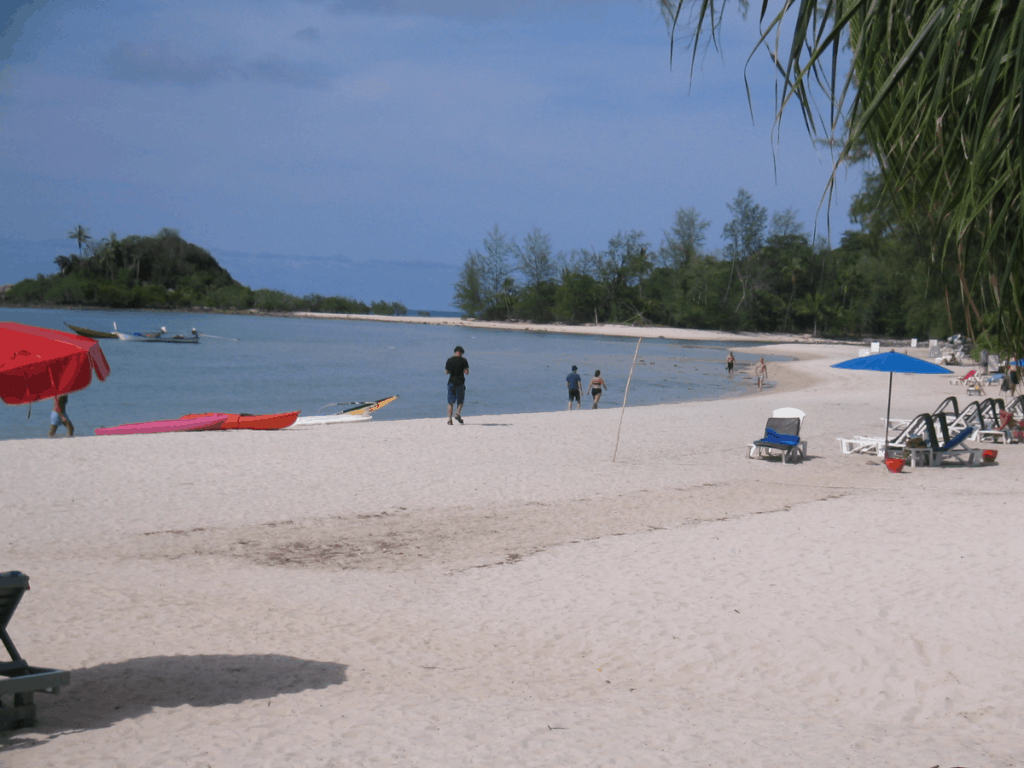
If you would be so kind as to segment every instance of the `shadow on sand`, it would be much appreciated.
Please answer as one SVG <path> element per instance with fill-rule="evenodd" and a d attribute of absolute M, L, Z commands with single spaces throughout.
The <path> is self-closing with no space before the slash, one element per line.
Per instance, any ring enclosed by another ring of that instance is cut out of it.
<path fill-rule="evenodd" d="M 136 718 L 159 708 L 172 708 L 187 704 L 193 707 L 212 707 L 339 685 L 346 681 L 346 665 L 306 660 L 282 655 L 200 655 L 147 657 L 71 671 L 71 684 L 55 696 L 37 695 L 38 721 L 37 726 L 0 733 L 0 745 L 7 749 L 30 746 L 57 737 L 64 732 L 104 728 L 126 719 Z"/>

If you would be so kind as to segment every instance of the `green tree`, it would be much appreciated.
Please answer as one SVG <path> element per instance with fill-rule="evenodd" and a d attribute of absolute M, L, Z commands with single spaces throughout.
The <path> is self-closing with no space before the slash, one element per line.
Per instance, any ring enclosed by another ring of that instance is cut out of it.
<path fill-rule="evenodd" d="M 522 246 L 515 248 L 516 268 L 523 275 L 524 285 L 516 290 L 516 304 L 515 313 L 518 317 L 538 322 L 548 322 L 554 319 L 554 307 L 556 299 L 556 280 L 558 269 L 552 254 L 550 236 L 543 232 L 538 228 L 534 228 L 524 239 Z"/>
<path fill-rule="evenodd" d="M 723 228 L 723 237 L 726 241 L 725 255 L 731 263 L 730 278 L 722 301 L 728 301 L 734 276 L 738 276 L 742 292 L 741 298 L 734 311 L 738 311 L 745 303 L 750 293 L 759 287 L 762 276 L 760 265 L 755 258 L 764 243 L 764 238 L 767 221 L 767 210 L 754 202 L 750 193 L 741 187 L 732 203 L 726 204 L 733 217 Z"/>
<path fill-rule="evenodd" d="M 483 251 L 471 250 L 468 254 L 455 286 L 454 304 L 469 316 L 491 319 L 508 319 L 515 301 L 516 287 L 512 276 L 513 268 L 513 258 L 518 249 L 514 240 L 504 235 L 496 224 L 485 238 Z"/>
<path fill-rule="evenodd" d="M 67 235 L 69 239 L 76 240 L 79 248 L 79 256 L 82 256 L 83 245 L 87 242 L 92 239 L 87 228 L 82 225 L 77 225 L 74 229 L 70 230 Z"/>
<path fill-rule="evenodd" d="M 702 253 L 706 239 L 706 231 L 710 225 L 709 221 L 703 219 L 695 207 L 677 209 L 675 219 L 672 230 L 664 233 L 665 243 L 658 253 L 656 265 L 680 270 Z"/>
<path fill-rule="evenodd" d="M 478 252 L 470 251 L 462 267 L 454 288 L 453 305 L 461 310 L 467 317 L 478 317 L 485 311 L 486 303 L 483 285 L 483 269 L 481 264 L 482 258 Z"/>
<path fill-rule="evenodd" d="M 1024 100 L 1024 3 L 984 0 L 786 0 L 774 16 L 767 16 L 768 2 L 761 4 L 761 40 L 781 77 L 776 125 L 788 104 L 796 103 L 811 135 L 845 136 L 835 167 L 861 152 L 865 140 L 879 163 L 881 182 L 904 221 L 920 217 L 933 259 L 955 274 L 968 300 L 963 307 L 968 330 L 987 324 L 979 300 L 991 301 L 993 330 L 1017 354 L 1024 350 L 1024 218 L 1020 215 L 1024 192 L 1024 131 L 1021 126 Z M 675 29 L 692 19 L 692 63 L 706 37 L 716 44 L 726 2 L 719 0 L 659 0 L 674 45 Z M 839 51 L 845 43 L 849 48 L 852 66 L 844 78 L 838 76 Z M 821 94 L 827 107 L 827 116 L 815 109 Z"/>

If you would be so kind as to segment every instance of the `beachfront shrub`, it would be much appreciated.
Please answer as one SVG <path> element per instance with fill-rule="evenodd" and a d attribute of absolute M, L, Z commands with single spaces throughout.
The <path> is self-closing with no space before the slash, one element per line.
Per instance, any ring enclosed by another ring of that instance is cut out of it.
<path fill-rule="evenodd" d="M 370 312 L 377 315 L 400 316 L 406 316 L 408 311 L 405 305 L 400 302 L 392 302 L 376 301 L 371 303 L 370 308 Z"/>

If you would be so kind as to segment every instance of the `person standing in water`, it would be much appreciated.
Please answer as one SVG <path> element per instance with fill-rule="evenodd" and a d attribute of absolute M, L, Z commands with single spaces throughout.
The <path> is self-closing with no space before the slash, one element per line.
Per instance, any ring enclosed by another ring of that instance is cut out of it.
<path fill-rule="evenodd" d="M 63 423 L 68 432 L 68 437 L 73 436 L 74 428 L 72 423 L 66 413 L 66 407 L 68 399 L 68 395 L 61 395 L 54 398 L 54 404 L 50 419 L 51 425 L 48 433 L 50 437 L 54 436 L 59 426 Z"/>
<path fill-rule="evenodd" d="M 732 377 L 735 360 L 733 353 L 729 350 L 726 362 L 727 370 L 727 374 L 730 378 Z"/>
<path fill-rule="evenodd" d="M 758 389 L 760 392 L 768 376 L 767 367 L 764 358 L 762 356 L 755 367 L 754 371 L 757 382 Z"/>
<path fill-rule="evenodd" d="M 600 375 L 600 370 L 596 370 L 594 376 L 591 380 L 588 389 L 588 393 L 593 395 L 593 402 L 592 409 L 597 409 L 603 390 L 607 388 L 607 384 Z"/>
<path fill-rule="evenodd" d="M 577 371 L 577 366 L 573 364 L 571 372 L 566 378 L 569 400 L 568 409 L 572 410 L 573 401 L 576 401 L 577 409 L 581 409 L 581 400 L 582 380 Z"/>
<path fill-rule="evenodd" d="M 453 413 L 453 407 L 457 405 L 454 412 L 454 417 L 460 424 L 464 424 L 461 414 L 465 396 L 465 377 L 469 372 L 469 363 L 464 357 L 464 349 L 457 345 L 454 349 L 454 355 L 447 360 L 445 366 L 445 371 L 449 376 L 447 388 L 447 404 L 448 425 L 452 425 Z"/>

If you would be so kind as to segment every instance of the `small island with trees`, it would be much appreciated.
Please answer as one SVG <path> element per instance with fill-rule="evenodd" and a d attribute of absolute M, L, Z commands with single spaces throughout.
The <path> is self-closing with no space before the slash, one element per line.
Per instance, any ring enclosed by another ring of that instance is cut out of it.
<path fill-rule="evenodd" d="M 165 228 L 153 236 L 129 236 L 121 239 L 114 234 L 95 242 L 84 226 L 78 225 L 67 234 L 78 243 L 78 254 L 58 255 L 54 260 L 59 272 L 21 281 L 0 292 L 0 300 L 10 305 L 76 306 L 141 309 L 181 309 L 198 308 L 237 311 L 293 312 L 300 311 L 357 314 L 406 315 L 408 309 L 400 302 L 375 301 L 369 304 L 351 298 L 313 294 L 299 297 L 273 289 L 254 290 L 233 279 L 208 251 L 184 240 L 176 230 Z"/>

